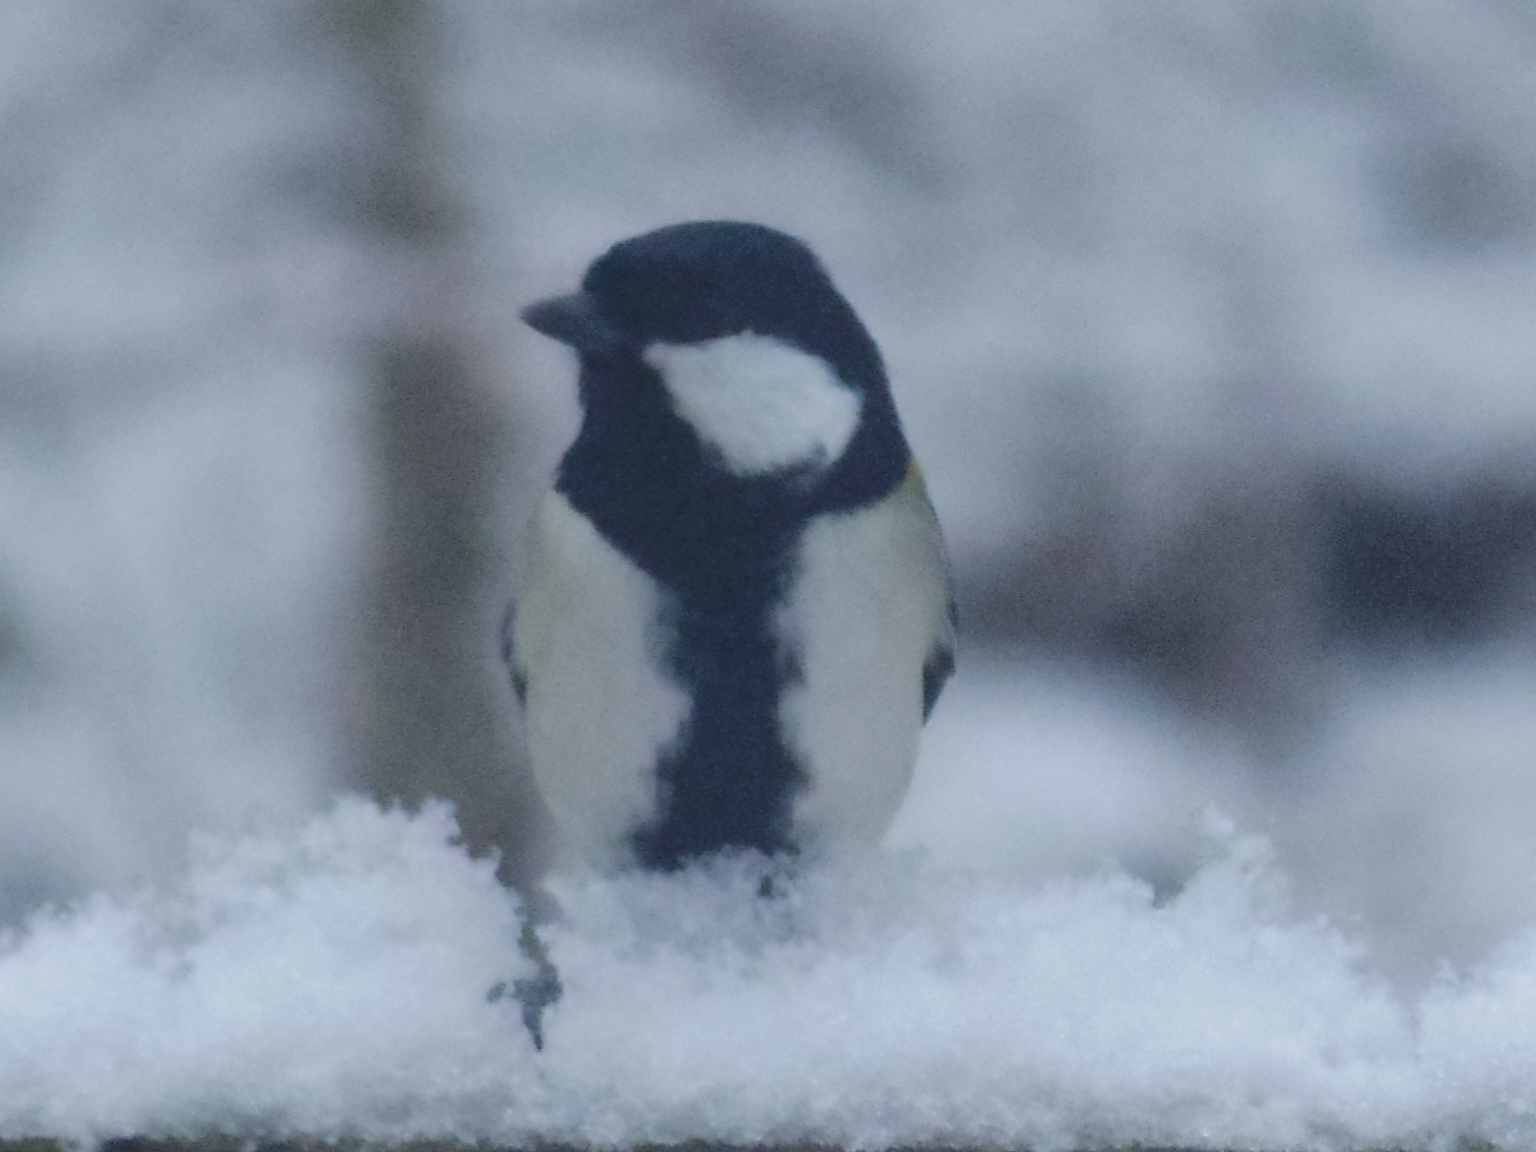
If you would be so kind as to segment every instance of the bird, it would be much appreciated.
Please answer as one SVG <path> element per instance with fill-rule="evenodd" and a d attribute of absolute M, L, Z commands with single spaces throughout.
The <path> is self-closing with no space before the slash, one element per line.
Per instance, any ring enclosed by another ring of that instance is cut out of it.
<path fill-rule="evenodd" d="M 533 780 L 570 858 L 597 871 L 672 871 L 728 850 L 803 859 L 879 842 L 912 779 L 920 732 L 955 665 L 955 606 L 950 566 L 936 514 L 901 426 L 879 349 L 809 246 L 761 223 L 715 220 L 675 224 L 618 242 L 589 264 L 576 292 L 533 303 L 520 314 L 529 327 L 575 350 L 582 421 L 533 520 L 524 581 L 507 621 L 503 650 L 523 713 Z"/>

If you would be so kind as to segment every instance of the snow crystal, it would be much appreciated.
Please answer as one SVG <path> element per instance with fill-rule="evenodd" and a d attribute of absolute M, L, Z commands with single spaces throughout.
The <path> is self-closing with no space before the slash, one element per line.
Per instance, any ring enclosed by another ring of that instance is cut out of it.
<path fill-rule="evenodd" d="M 122 902 L 98 897 L 77 908 L 37 916 L 0 960 L 0 1132 L 9 1136 L 41 1133 L 83 1139 L 112 1133 L 293 1130 L 341 1132 L 357 1127 L 382 1133 L 405 1121 L 413 1130 L 473 1121 L 475 1086 L 506 1081 L 498 1051 L 516 1052 L 517 1016 L 485 1001 L 494 982 L 519 973 L 514 909 L 485 862 L 471 862 L 450 842 L 456 831 L 446 809 L 432 808 L 415 818 L 351 800 L 287 839 L 202 840 L 184 885 Z"/>
<path fill-rule="evenodd" d="M 547 1016 L 547 1050 L 535 1052 L 512 1004 L 486 996 L 495 983 L 524 974 L 514 899 L 496 885 L 491 865 L 465 856 L 445 807 L 409 815 L 349 799 L 294 834 L 202 841 L 178 887 L 42 913 L 0 953 L 0 1134 L 245 1133 L 572 1141 L 609 1146 L 700 1138 L 729 1141 L 810 1140 L 868 1148 L 919 1142 L 1026 1144 L 1041 1149 L 1124 1143 L 1249 1148 L 1423 1146 L 1470 1136 L 1536 1148 L 1536 935 L 1516 940 L 1476 974 L 1442 981 L 1414 1004 L 1366 969 L 1356 948 L 1325 921 L 1295 917 L 1265 842 L 1216 825 L 1213 857 L 1169 900 L 1121 872 L 1043 882 L 939 864 L 918 850 L 884 852 L 801 870 L 748 855 L 722 858 L 675 875 L 565 876 L 553 884 L 563 915 L 543 931 L 566 991 Z"/>

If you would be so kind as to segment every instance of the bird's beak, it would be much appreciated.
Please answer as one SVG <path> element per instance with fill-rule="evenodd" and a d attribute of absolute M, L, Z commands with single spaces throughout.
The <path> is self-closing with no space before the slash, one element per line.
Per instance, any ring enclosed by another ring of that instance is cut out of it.
<path fill-rule="evenodd" d="M 594 299 L 584 291 L 546 299 L 530 305 L 521 312 L 521 318 L 534 329 L 583 353 L 596 353 L 615 350 L 628 342 L 601 314 Z"/>

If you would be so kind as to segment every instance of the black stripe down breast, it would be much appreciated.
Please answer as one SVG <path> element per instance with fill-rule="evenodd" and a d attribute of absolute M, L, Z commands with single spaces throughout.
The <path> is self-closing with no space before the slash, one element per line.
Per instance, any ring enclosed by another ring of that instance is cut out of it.
<path fill-rule="evenodd" d="M 671 636 L 670 671 L 692 699 L 691 714 L 677 744 L 665 751 L 656 767 L 657 819 L 632 833 L 635 856 L 643 866 L 665 869 L 731 845 L 772 853 L 788 850 L 790 805 L 804 774 L 780 738 L 777 714 L 784 669 L 771 628 L 773 610 L 789 578 L 788 565 L 803 510 L 784 478 L 742 478 L 713 467 L 696 436 L 655 394 L 661 386 L 652 371 L 634 359 L 616 358 L 584 365 L 583 375 L 600 372 L 602 400 L 562 462 L 556 485 L 603 535 L 673 595 L 663 628 Z"/>

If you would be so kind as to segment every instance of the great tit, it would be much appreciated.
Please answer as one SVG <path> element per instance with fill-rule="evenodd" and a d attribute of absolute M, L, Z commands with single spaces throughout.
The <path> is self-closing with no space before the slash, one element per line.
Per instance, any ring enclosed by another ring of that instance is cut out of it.
<path fill-rule="evenodd" d="M 617 243 L 588 268 L 578 292 L 533 304 L 521 314 L 527 324 L 577 351 L 583 420 L 535 522 L 524 583 L 508 623 L 506 654 L 525 714 L 532 773 L 562 837 L 580 860 L 603 871 L 634 867 L 668 870 L 725 848 L 814 855 L 880 839 L 909 784 L 921 729 L 954 665 L 955 625 L 949 568 L 937 519 L 902 431 L 876 344 L 807 246 L 780 231 L 747 222 L 679 223 Z"/>

